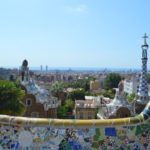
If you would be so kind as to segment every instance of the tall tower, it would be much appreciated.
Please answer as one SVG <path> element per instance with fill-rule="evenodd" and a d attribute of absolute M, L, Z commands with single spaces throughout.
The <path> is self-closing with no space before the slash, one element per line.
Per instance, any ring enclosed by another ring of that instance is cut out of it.
<path fill-rule="evenodd" d="M 23 60 L 21 68 L 21 81 L 23 81 L 28 82 L 29 80 L 29 73 L 28 62 L 25 58 L 25 60 Z"/>
<path fill-rule="evenodd" d="M 41 74 L 43 70 L 43 66 L 41 64 L 40 68 Z"/>
<path fill-rule="evenodd" d="M 146 32 L 144 36 L 143 35 L 144 40 L 144 44 L 141 46 L 142 50 L 142 69 L 140 79 L 139 87 L 137 97 L 137 103 L 141 104 L 142 106 L 143 104 L 143 107 L 146 105 L 149 99 L 148 94 L 148 90 L 147 75 L 147 59 L 148 61 L 147 54 L 147 50 L 149 46 L 147 43 L 146 39 L 149 37 L 146 35 Z"/>
<path fill-rule="evenodd" d="M 48 66 L 46 64 L 46 74 L 48 71 Z"/>

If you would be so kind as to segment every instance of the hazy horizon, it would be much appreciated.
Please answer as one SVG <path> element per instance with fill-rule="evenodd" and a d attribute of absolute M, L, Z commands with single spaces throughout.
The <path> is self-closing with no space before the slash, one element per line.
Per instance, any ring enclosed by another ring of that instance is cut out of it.
<path fill-rule="evenodd" d="M 95 70 L 95 71 L 100 70 L 123 70 L 127 71 L 128 70 L 141 70 L 140 66 L 139 68 L 126 68 L 120 67 L 116 68 L 110 67 L 66 67 L 68 66 L 64 67 L 49 67 L 48 65 L 48 70 L 92 70 L 90 71 Z M 22 66 L 0 66 L 0 68 L 11 69 L 18 69 Z M 29 66 L 29 69 L 32 70 L 39 70 L 39 71 L 41 70 L 41 66 Z M 45 71 L 46 71 L 46 66 L 42 66 L 42 70 Z"/>

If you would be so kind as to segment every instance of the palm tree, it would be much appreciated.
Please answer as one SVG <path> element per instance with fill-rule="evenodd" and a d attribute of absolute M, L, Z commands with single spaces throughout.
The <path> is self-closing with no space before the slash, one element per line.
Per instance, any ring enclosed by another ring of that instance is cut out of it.
<path fill-rule="evenodd" d="M 60 95 L 63 91 L 64 88 L 62 83 L 57 81 L 58 82 L 56 82 L 52 85 L 51 90 L 52 94 L 58 98 L 59 99 L 60 99 Z"/>

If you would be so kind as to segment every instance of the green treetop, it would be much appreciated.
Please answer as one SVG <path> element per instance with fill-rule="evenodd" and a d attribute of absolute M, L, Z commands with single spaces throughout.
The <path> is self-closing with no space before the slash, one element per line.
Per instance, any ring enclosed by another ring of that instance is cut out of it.
<path fill-rule="evenodd" d="M 117 73 L 112 73 L 108 74 L 104 81 L 104 88 L 107 89 L 117 88 L 119 83 L 121 80 L 121 76 Z"/>
<path fill-rule="evenodd" d="M 61 93 L 62 93 L 64 88 L 63 84 L 60 82 L 56 82 L 52 85 L 51 90 L 52 94 L 58 98 L 59 100 L 60 94 Z"/>
<path fill-rule="evenodd" d="M 23 98 L 25 94 L 23 90 L 18 86 L 17 85 L 16 83 L 4 80 L 0 80 L 0 114 L 15 115 L 22 115 L 25 111 L 25 106 L 23 102 Z"/>

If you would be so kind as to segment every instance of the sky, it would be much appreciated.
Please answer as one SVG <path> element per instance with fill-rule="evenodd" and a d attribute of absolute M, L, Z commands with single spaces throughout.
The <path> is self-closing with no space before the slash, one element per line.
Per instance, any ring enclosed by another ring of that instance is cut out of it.
<path fill-rule="evenodd" d="M 141 68 L 141 46 L 143 43 L 142 35 L 146 32 L 149 37 L 150 35 L 150 0 L 5 0 L 0 2 L 0 67 L 19 67 L 24 59 L 27 59 L 29 63 L 29 67 L 40 67 L 40 65 L 51 67 L 65 67 L 72 68 L 76 67 L 95 68 Z M 150 39 L 148 39 L 146 43 L 150 44 Z M 148 62 L 148 67 L 150 66 L 150 62 Z M 149 55 L 150 48 L 147 53 Z"/>

